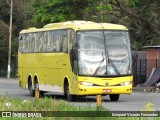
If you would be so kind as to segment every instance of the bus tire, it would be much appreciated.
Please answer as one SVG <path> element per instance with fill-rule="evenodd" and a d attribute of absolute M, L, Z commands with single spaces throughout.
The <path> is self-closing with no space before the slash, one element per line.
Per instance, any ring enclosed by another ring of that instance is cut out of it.
<path fill-rule="evenodd" d="M 33 88 L 32 84 L 32 80 L 30 78 L 29 80 L 28 84 L 29 82 L 28 87 L 30 96 L 34 97 L 35 95 L 35 90 Z"/>
<path fill-rule="evenodd" d="M 36 89 L 37 86 L 35 85 L 38 85 L 39 97 L 39 98 L 43 98 L 44 96 L 45 91 L 40 91 L 39 88 L 39 84 L 37 78 L 35 78 L 34 88 Z M 35 94 L 34 93 L 34 95 L 35 95 Z"/>
<path fill-rule="evenodd" d="M 76 95 L 74 95 L 70 94 L 69 87 L 69 85 L 67 81 L 65 84 L 65 96 L 66 96 L 68 101 L 75 101 L 76 99 Z"/>
<path fill-rule="evenodd" d="M 121 95 L 118 94 L 113 94 L 109 95 L 111 101 L 118 101 L 119 100 L 119 96 Z"/>

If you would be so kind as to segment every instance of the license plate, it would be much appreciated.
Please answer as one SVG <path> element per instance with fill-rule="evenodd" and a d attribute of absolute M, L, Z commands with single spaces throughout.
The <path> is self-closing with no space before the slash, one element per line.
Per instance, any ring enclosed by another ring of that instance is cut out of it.
<path fill-rule="evenodd" d="M 104 94 L 105 93 L 109 93 L 112 92 L 112 89 L 103 89 Z"/>

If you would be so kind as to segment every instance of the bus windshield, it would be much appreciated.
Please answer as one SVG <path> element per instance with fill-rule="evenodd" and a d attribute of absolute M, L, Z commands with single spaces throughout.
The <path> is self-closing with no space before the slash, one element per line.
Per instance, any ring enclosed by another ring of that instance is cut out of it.
<path fill-rule="evenodd" d="M 109 31 L 105 30 L 107 31 L 79 31 L 77 32 L 78 52 L 78 69 L 79 75 L 98 76 L 114 76 L 127 75 L 131 74 L 132 70 L 131 65 L 132 64 L 131 57 L 130 41 L 129 37 L 129 33 L 126 31 Z"/>

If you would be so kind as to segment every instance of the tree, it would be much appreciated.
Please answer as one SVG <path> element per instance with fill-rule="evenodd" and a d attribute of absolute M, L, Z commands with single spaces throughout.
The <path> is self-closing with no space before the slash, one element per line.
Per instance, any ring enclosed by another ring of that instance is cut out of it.
<path fill-rule="evenodd" d="M 32 17 L 35 12 L 34 13 L 34 9 L 32 5 L 34 0 L 14 0 L 13 3 L 13 29 L 12 34 L 13 32 L 12 43 L 12 47 L 13 51 L 12 52 L 12 56 L 15 56 L 17 54 L 18 48 L 18 37 L 20 30 L 21 30 L 28 27 L 32 25 L 31 22 Z M 8 34 L 9 28 L 9 23 L 10 13 L 9 15 L 10 8 L 7 2 L 7 0 L 6 1 L 2 0 L 0 0 L 0 19 L 0 45 L 4 45 L 0 48 L 0 52 L 1 56 L 3 53 L 3 57 L 7 58 L 6 51 L 8 47 L 8 40 L 9 32 Z M 5 42 L 5 45 L 4 44 Z"/>
<path fill-rule="evenodd" d="M 7 58 L 7 56 L 8 52 L 7 54 L 8 50 L 7 52 L 8 44 L 8 33 L 7 33 L 4 31 L 0 31 L 0 52 L 1 60 L 3 57 L 3 60 L 6 56 Z M 6 35 L 7 35 L 7 36 L 6 37 Z"/>
<path fill-rule="evenodd" d="M 148 45 L 155 45 L 160 44 L 159 40 L 160 34 L 160 25 L 159 14 L 160 9 L 159 4 L 160 6 L 160 1 L 158 0 L 151 1 L 149 0 L 131 0 L 130 2 L 127 0 L 110 0 L 110 2 L 108 2 L 112 5 L 112 9 L 111 14 L 112 14 L 121 20 L 125 21 L 126 24 L 128 20 L 129 25 L 128 23 L 127 25 L 131 33 L 133 46 L 137 49 L 141 49 L 143 46 Z"/>
<path fill-rule="evenodd" d="M 92 1 L 90 6 L 86 9 L 85 8 L 87 14 L 91 16 L 98 16 L 96 17 L 100 19 L 90 18 L 92 20 L 100 22 L 102 21 L 104 22 L 108 22 L 122 24 L 128 27 L 131 35 L 132 45 L 136 50 L 142 49 L 144 47 L 142 46 L 151 45 L 155 45 L 160 44 L 159 38 L 160 36 L 160 18 L 159 20 L 160 9 L 159 4 L 160 6 L 160 1 L 158 0 L 151 1 L 149 0 L 102 0 L 100 1 Z"/>
<path fill-rule="evenodd" d="M 37 0 L 36 1 L 34 5 L 35 9 L 36 9 L 36 13 L 34 17 L 33 16 L 33 21 L 35 25 L 35 26 L 40 27 L 48 23 L 57 22 L 67 21 L 72 20 L 76 20 L 74 19 L 82 20 L 83 18 L 83 9 L 87 7 L 89 3 L 88 0 L 48 0 L 44 0 L 40 2 Z"/>

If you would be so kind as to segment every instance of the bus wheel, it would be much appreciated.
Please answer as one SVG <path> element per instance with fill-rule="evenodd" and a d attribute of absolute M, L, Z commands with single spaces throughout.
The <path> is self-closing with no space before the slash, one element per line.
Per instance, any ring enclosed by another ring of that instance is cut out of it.
<path fill-rule="evenodd" d="M 34 97 L 35 95 L 35 90 L 33 90 L 32 81 L 30 78 L 29 82 L 29 86 L 28 86 L 29 88 L 29 92 L 30 96 Z"/>
<path fill-rule="evenodd" d="M 71 94 L 70 94 L 68 81 L 65 85 L 65 96 L 66 96 L 68 101 L 75 101 L 76 100 L 76 96 Z"/>
<path fill-rule="evenodd" d="M 108 95 L 110 96 L 110 100 L 113 101 L 118 101 L 119 100 L 119 96 L 121 95 L 118 94 L 110 94 L 112 95 Z"/>
<path fill-rule="evenodd" d="M 34 91 L 37 89 L 39 92 L 39 98 L 43 98 L 44 96 L 45 91 L 43 91 L 39 90 L 39 85 L 37 80 L 36 78 L 34 86 L 35 90 Z"/>

